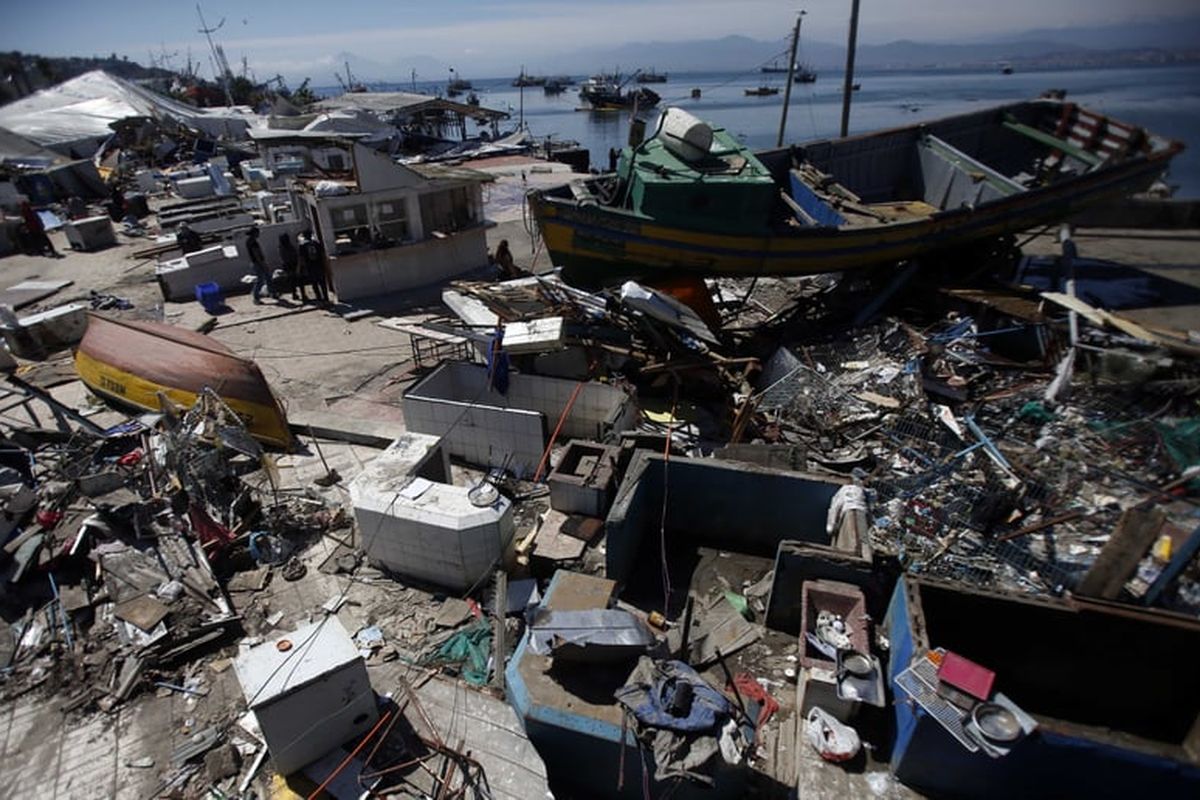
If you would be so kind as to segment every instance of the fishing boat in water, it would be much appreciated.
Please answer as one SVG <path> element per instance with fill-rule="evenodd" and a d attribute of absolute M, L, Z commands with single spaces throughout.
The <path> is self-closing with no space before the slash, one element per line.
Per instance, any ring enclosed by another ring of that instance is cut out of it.
<path fill-rule="evenodd" d="M 191 407 L 206 387 L 216 393 L 227 406 L 241 418 L 250 433 L 262 442 L 283 447 L 291 446 L 292 439 L 284 411 L 256 364 L 234 353 L 223 344 L 203 334 L 174 326 L 155 322 L 125 320 L 89 311 L 88 327 L 75 353 L 75 367 L 82 381 L 96 393 L 123 405 L 154 412 L 161 411 L 159 393 L 181 406 Z"/>
<path fill-rule="evenodd" d="M 514 87 L 531 87 L 544 86 L 548 81 L 547 77 L 530 75 L 525 72 L 524 66 L 519 76 L 513 80 L 511 85 Z"/>
<path fill-rule="evenodd" d="M 584 82 L 578 96 L 592 110 L 611 110 L 631 108 L 647 109 L 656 106 L 662 98 L 651 89 L 641 86 L 628 90 L 624 88 L 629 79 L 621 81 L 615 76 L 595 76 Z"/>
<path fill-rule="evenodd" d="M 460 96 L 465 92 L 472 91 L 474 87 L 470 81 L 462 78 L 451 67 L 446 92 L 447 96 L 452 98 Z"/>
<path fill-rule="evenodd" d="M 793 71 L 793 81 L 796 83 L 811 83 L 816 81 L 817 77 L 817 73 L 806 64 L 795 63 Z M 764 74 L 785 74 L 789 72 L 788 66 L 781 66 L 776 62 L 769 66 L 764 66 L 759 69 Z"/>
<path fill-rule="evenodd" d="M 637 74 L 637 82 L 642 84 L 653 83 L 666 83 L 668 79 L 667 73 L 657 73 L 653 68 L 648 71 L 639 71 Z"/>
<path fill-rule="evenodd" d="M 766 96 L 777 95 L 779 91 L 778 88 L 764 85 L 753 88 L 748 88 L 744 90 L 745 96 Z"/>
<path fill-rule="evenodd" d="M 665 110 L 652 137 L 621 153 L 616 172 L 529 193 L 529 202 L 550 255 L 568 281 L 581 285 L 602 285 L 632 277 L 798 275 L 839 271 L 910 259 L 991 239 L 1067 218 L 1083 208 L 1148 188 L 1184 145 L 1059 99 L 1038 99 L 873 133 L 753 153 L 723 129 L 711 127 L 678 107 Z"/>

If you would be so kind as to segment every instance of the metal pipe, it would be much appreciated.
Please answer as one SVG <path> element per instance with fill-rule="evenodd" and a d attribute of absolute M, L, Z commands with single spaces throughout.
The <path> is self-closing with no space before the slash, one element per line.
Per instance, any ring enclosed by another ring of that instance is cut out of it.
<path fill-rule="evenodd" d="M 781 117 L 776 146 L 781 148 L 784 140 L 787 117 L 790 104 L 790 96 L 794 78 L 799 35 L 802 19 L 806 12 L 802 10 L 798 14 L 792 37 L 789 62 Z"/>
<path fill-rule="evenodd" d="M 840 132 L 840 137 L 846 137 L 848 133 L 849 117 L 852 92 L 859 10 L 860 0 L 852 0 L 852 6 L 848 40 L 848 48 L 843 90 L 843 102 Z"/>

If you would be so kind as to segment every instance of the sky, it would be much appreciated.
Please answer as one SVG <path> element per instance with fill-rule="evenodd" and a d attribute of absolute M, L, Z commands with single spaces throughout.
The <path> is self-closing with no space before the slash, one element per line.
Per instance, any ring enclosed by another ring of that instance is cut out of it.
<path fill-rule="evenodd" d="M 201 6 L 209 26 L 224 22 L 214 35 L 236 72 L 244 55 L 253 74 L 261 81 L 279 72 L 290 79 L 312 74 L 315 85 L 327 85 L 347 52 L 376 69 L 395 70 L 394 74 L 366 75 L 369 80 L 403 80 L 412 66 L 427 80 L 442 79 L 445 74 L 426 74 L 444 64 L 477 78 L 518 74 L 521 64 L 551 63 L 556 54 L 633 42 L 711 39 L 733 34 L 784 42 L 798 8 L 806 8 L 803 36 L 818 41 L 841 42 L 846 34 L 851 0 L 809 0 L 795 5 L 779 0 L 370 0 L 205 0 Z M 146 65 L 152 54 L 171 57 L 170 65 L 181 69 L 189 54 L 202 63 L 201 74 L 211 78 L 212 71 L 195 4 L 186 0 L 56 0 L 19 3 L 6 1 L 0 31 L 0 49 L 52 55 L 106 55 L 114 52 Z M 898 39 L 944 42 L 996 37 L 1031 29 L 1102 25 L 1197 15 L 1195 0 L 861 0 L 860 42 L 882 43 Z"/>

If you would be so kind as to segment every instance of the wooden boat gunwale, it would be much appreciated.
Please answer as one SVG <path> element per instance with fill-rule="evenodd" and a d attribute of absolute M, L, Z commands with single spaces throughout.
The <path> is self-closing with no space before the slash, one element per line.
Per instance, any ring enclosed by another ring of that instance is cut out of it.
<path fill-rule="evenodd" d="M 1183 147 L 1182 143 L 1154 135 L 1141 128 L 1104 117 L 1104 122 L 1128 135 L 1140 134 L 1157 147 L 1151 152 L 1134 152 L 1113 163 L 1045 185 L 968 207 L 941 208 L 926 216 L 860 225 L 798 227 L 751 233 L 719 233 L 663 223 L 627 208 L 616 209 L 578 198 L 566 187 L 530 192 L 529 203 L 556 265 L 601 273 L 612 269 L 614 277 L 668 272 L 728 275 L 798 275 L 832 271 L 900 259 L 994 235 L 1015 232 L 1064 217 L 1096 201 L 1149 183 Z M 839 139 L 809 143 L 804 149 L 909 136 L 927 127 L 979 118 L 1058 101 L 1031 101 L 953 116 L 919 125 L 904 125 Z M 793 148 L 776 148 L 756 153 L 764 162 L 791 154 Z"/>
<path fill-rule="evenodd" d="M 268 444 L 290 447 L 293 442 L 282 405 L 272 391 L 256 363 L 237 354 L 219 342 L 196 332 L 160 323 L 121 319 L 97 312 L 88 312 L 88 328 L 75 353 L 75 368 L 83 382 L 94 392 L 121 405 L 151 412 L 160 411 L 159 393 L 184 406 L 191 406 L 205 388 L 211 389 L 245 422 L 251 435 Z"/>

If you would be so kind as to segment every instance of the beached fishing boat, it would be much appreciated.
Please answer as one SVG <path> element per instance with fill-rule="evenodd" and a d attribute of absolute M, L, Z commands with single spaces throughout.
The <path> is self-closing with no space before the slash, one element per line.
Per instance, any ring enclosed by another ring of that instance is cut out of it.
<path fill-rule="evenodd" d="M 150 411 L 160 411 L 159 392 L 180 406 L 191 407 L 205 387 L 212 389 L 243 421 L 252 435 L 265 443 L 287 447 L 292 441 L 284 411 L 255 363 L 236 354 L 221 343 L 200 333 L 160 323 L 124 320 L 89 311 L 88 327 L 75 355 L 75 367 L 82 381 L 95 392 L 120 404 Z"/>
<path fill-rule="evenodd" d="M 603 284 L 634 276 L 798 275 L 838 271 L 910 259 L 1059 221 L 1088 206 L 1145 189 L 1159 176 L 1184 145 L 1057 99 L 1039 99 L 879 132 L 753 153 L 721 128 L 713 128 L 678 108 L 666 109 L 654 136 L 622 153 L 615 173 L 529 193 L 529 201 L 554 264 L 564 267 L 567 280 L 581 284 Z"/>

